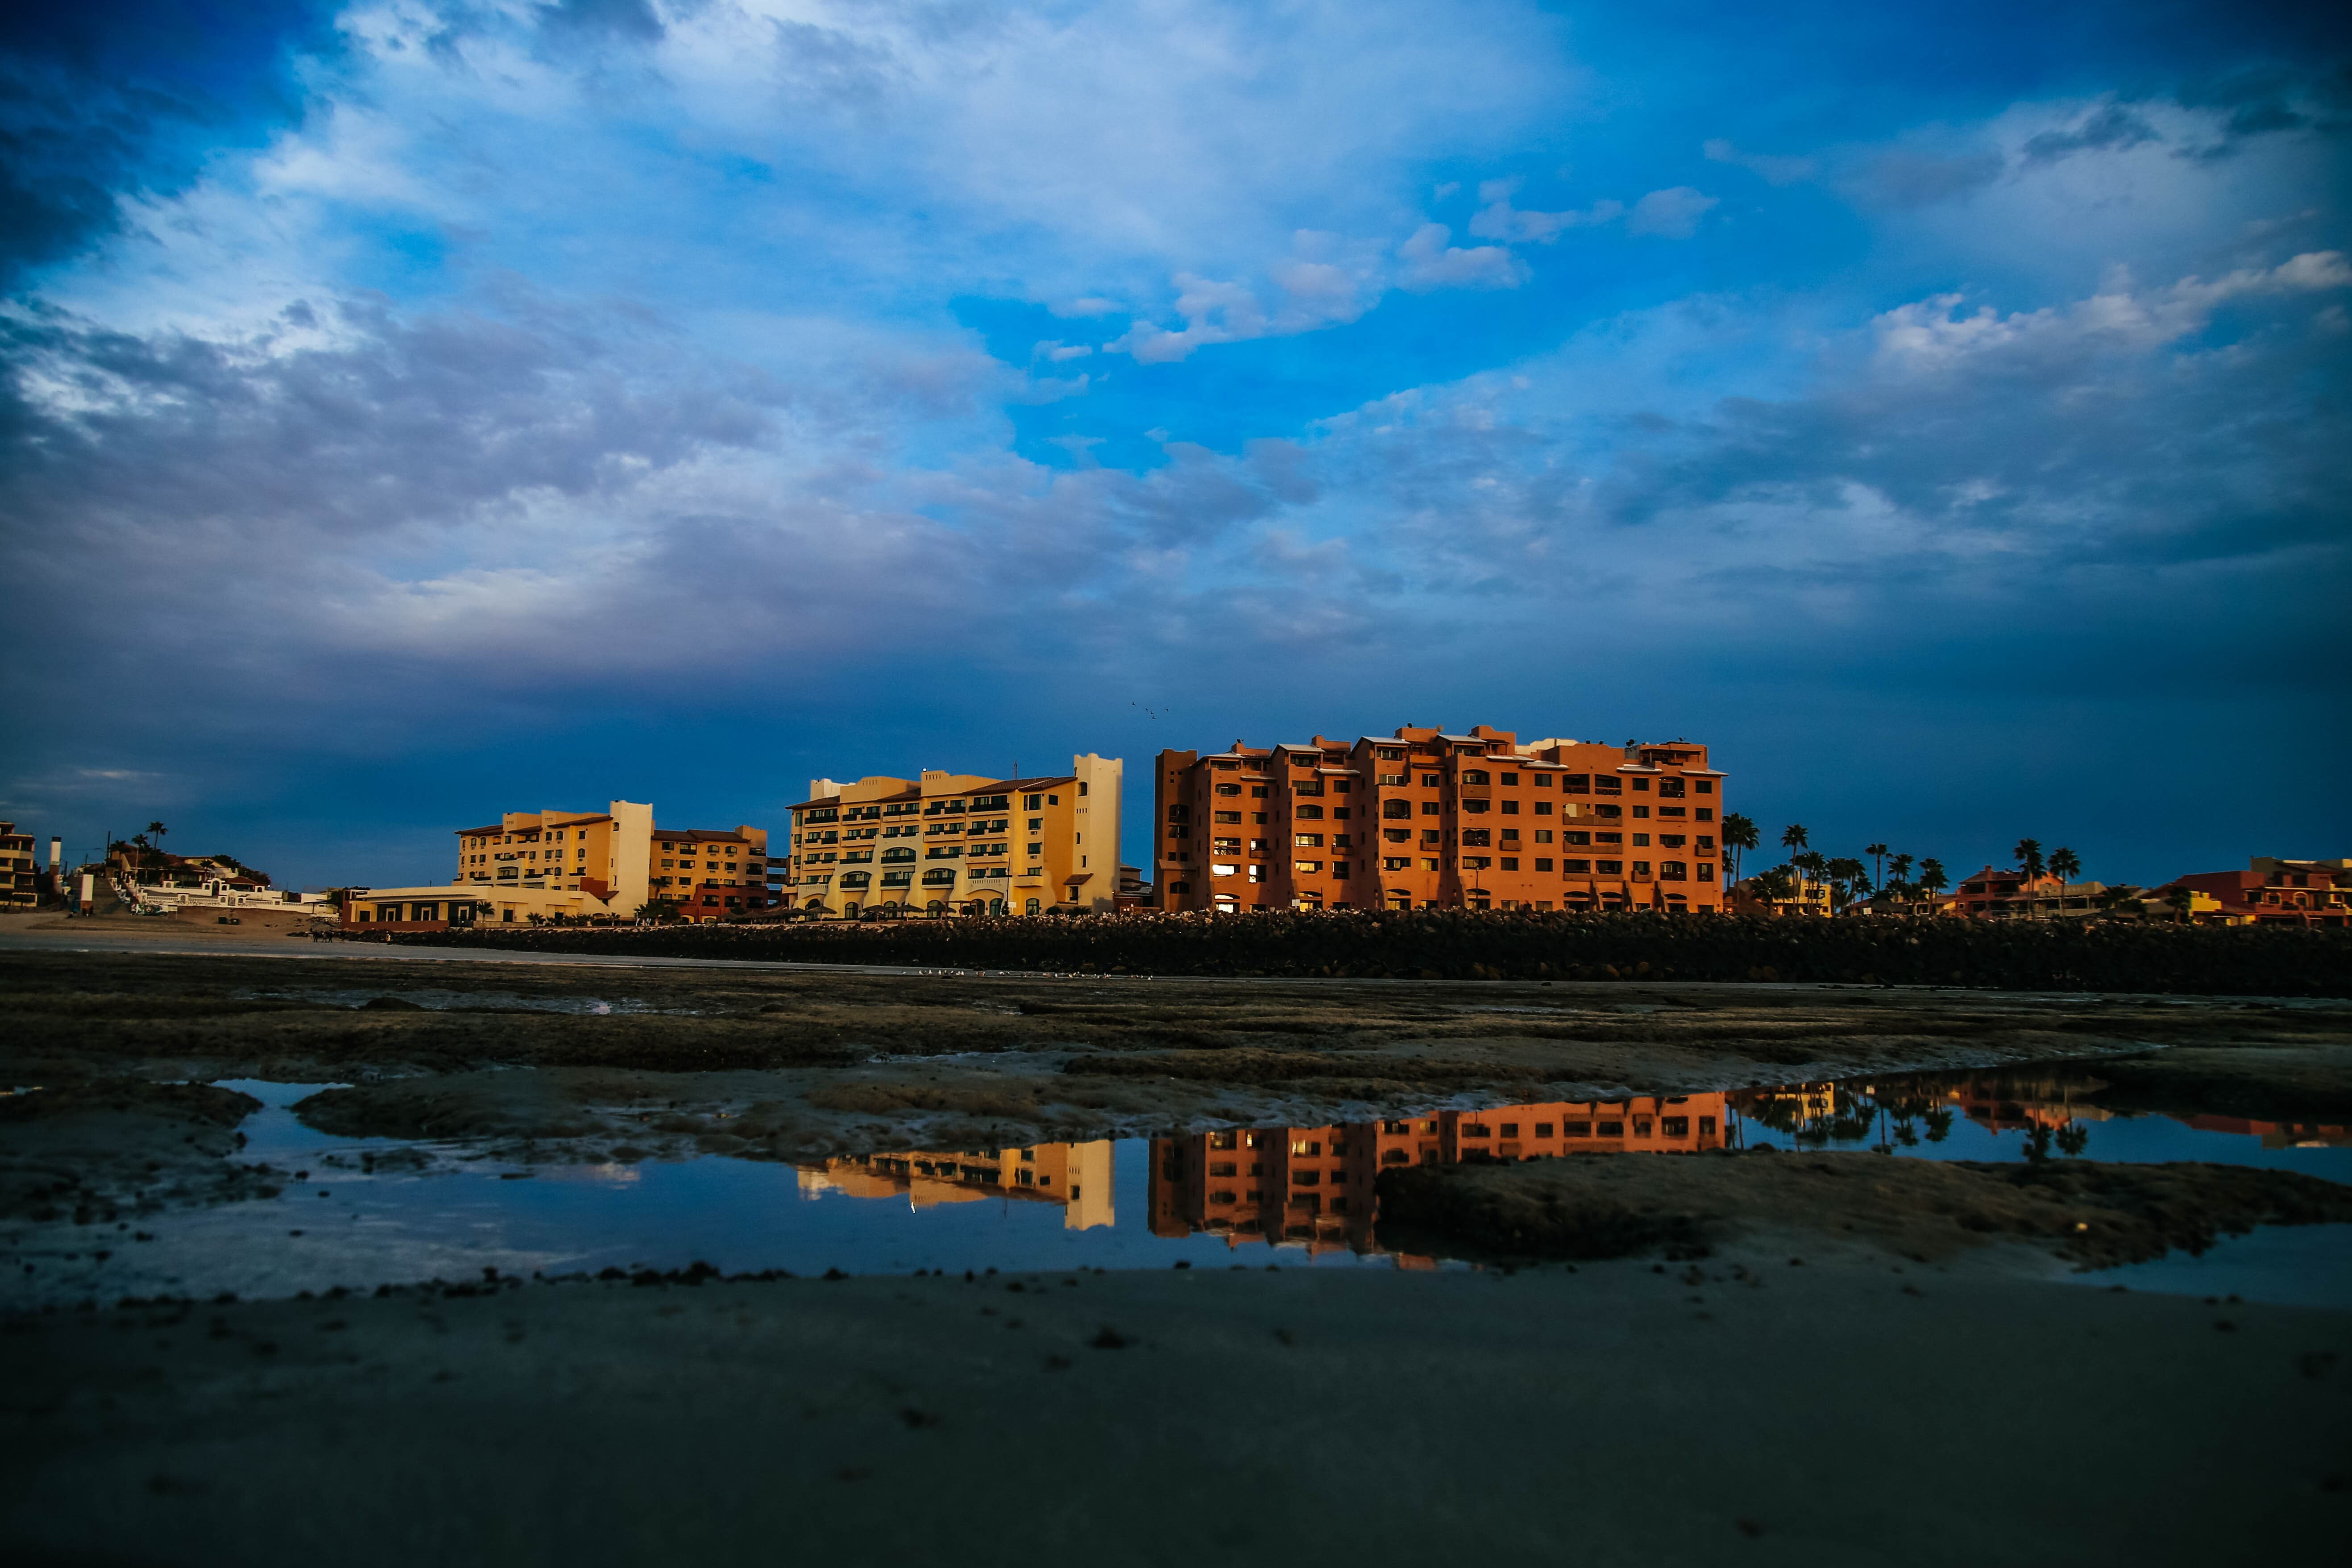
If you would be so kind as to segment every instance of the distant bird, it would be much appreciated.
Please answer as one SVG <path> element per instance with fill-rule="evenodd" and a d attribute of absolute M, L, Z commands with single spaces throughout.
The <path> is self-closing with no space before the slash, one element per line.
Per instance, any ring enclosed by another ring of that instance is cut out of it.
<path fill-rule="evenodd" d="M 1131 700 L 1130 706 L 1137 707 L 1149 717 L 1155 720 L 1162 714 Z"/>

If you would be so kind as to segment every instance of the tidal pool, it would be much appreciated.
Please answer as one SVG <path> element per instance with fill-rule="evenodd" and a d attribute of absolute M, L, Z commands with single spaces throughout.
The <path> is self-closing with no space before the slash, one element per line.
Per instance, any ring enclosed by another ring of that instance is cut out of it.
<path fill-rule="evenodd" d="M 288 1176 L 277 1197 L 83 1226 L 24 1224 L 7 1227 L 0 1303 L 20 1306 L 165 1294 L 268 1296 L 416 1280 L 712 1265 L 728 1273 L 782 1268 L 796 1274 L 1233 1267 L 1436 1268 L 1466 1265 L 1382 1246 L 1372 1184 L 1381 1168 L 1398 1164 L 1752 1147 L 1874 1149 L 1892 1159 L 2199 1161 L 2282 1168 L 2352 1184 L 2352 1134 L 2340 1125 L 2256 1122 L 2199 1115 L 2110 1115 L 2087 1102 L 2094 1079 L 2047 1073 L 1932 1075 L 1706 1094 L 1442 1110 L 1317 1127 L 1234 1127 L 1181 1135 L 982 1150 L 890 1150 L 801 1165 L 721 1156 L 598 1164 L 509 1164 L 463 1144 L 331 1136 L 302 1125 L 289 1107 L 323 1086 L 225 1079 L 265 1106 L 244 1122 L 244 1162 L 263 1162 Z M 2352 1306 L 2352 1226 L 2268 1228 L 2208 1250 L 2074 1279 L 2185 1293 Z"/>

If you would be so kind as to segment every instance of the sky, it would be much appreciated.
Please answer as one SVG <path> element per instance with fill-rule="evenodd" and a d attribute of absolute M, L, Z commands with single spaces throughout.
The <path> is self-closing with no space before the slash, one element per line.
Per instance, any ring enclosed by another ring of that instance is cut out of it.
<path fill-rule="evenodd" d="M 2158 0 L 1578 4 L 992 0 L 124 0 L 0 23 L 0 816 L 75 853 L 162 819 L 175 852 L 227 851 L 295 886 L 446 878 L 456 830 L 509 811 L 651 800 L 664 826 L 781 826 L 813 776 L 1047 771 L 1080 751 L 1127 760 L 1127 859 L 1147 866 L 1153 754 L 1486 722 L 1531 737 L 1703 741 L 1769 843 L 1792 821 L 1831 855 L 1878 842 L 1970 870 L 2027 837 L 2075 848 L 2090 879 L 2146 883 L 2265 855 L 2346 856 L 2352 480 L 2352 26 L 2336 8 Z"/>

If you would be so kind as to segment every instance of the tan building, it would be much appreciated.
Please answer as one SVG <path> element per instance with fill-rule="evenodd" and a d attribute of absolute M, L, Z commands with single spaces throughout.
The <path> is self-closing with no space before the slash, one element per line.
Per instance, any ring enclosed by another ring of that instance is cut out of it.
<path fill-rule="evenodd" d="M 767 908 L 767 830 L 745 825 L 728 829 L 658 829 L 651 805 L 614 800 L 604 813 L 544 811 L 506 813 L 497 824 L 459 830 L 457 886 L 490 889 L 499 893 L 565 892 L 586 894 L 605 912 L 632 917 L 647 902 L 668 901 L 688 921 L 709 921 Z"/>
<path fill-rule="evenodd" d="M 780 903 L 820 918 L 877 913 L 1112 912 L 1118 899 L 1122 762 L 1089 754 L 1075 756 L 1069 773 L 1004 780 L 926 770 L 916 779 L 873 775 L 845 785 L 824 778 L 811 781 L 810 798 L 794 805 L 789 880 L 780 879 Z"/>
<path fill-rule="evenodd" d="M 1715 913 L 1722 905 L 1717 836 L 1725 775 L 1709 765 L 1706 746 L 1681 742 L 1619 746 L 1550 738 L 1520 744 L 1514 734 L 1480 724 L 1465 736 L 1406 726 L 1390 736 L 1253 748 L 1241 743 L 1217 754 L 1162 751 L 1155 777 L 1155 879 L 1165 910 L 1465 907 L 1474 910 L 1641 910 Z"/>
<path fill-rule="evenodd" d="M 14 822 L 0 822 L 0 907 L 29 909 L 37 905 L 37 868 L 35 836 L 16 834 Z"/>
<path fill-rule="evenodd" d="M 530 924 L 557 919 L 576 920 L 593 917 L 628 918 L 635 912 L 583 889 L 541 885 L 477 887 L 471 884 L 351 889 L 345 892 L 339 922 L 346 929 L 373 932 L 431 931 L 484 924 Z"/>
<path fill-rule="evenodd" d="M 646 905 L 667 901 L 688 921 L 709 923 L 767 907 L 767 830 L 745 825 L 728 829 L 658 829 L 649 804 L 612 801 L 604 813 L 547 811 L 505 813 L 497 823 L 458 830 L 458 862 L 451 884 L 352 889 L 343 903 L 344 926 L 423 931 L 477 924 L 593 918 L 634 920 Z"/>

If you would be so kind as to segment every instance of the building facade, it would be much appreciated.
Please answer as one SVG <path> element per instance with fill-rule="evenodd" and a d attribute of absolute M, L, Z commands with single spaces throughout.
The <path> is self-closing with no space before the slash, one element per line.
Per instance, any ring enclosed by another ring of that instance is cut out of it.
<path fill-rule="evenodd" d="M 565 892 L 585 894 L 604 911 L 632 917 L 647 903 L 667 901 L 688 921 L 709 922 L 765 909 L 769 906 L 767 831 L 745 824 L 731 829 L 663 829 L 656 826 L 651 805 L 614 800 L 604 813 L 544 811 L 505 813 L 499 823 L 458 830 L 458 869 L 453 886 L 491 889 L 493 893 Z"/>
<path fill-rule="evenodd" d="M 2352 923 L 2352 859 L 2302 860 L 2256 856 L 2247 870 L 2187 874 L 2141 895 L 2147 913 L 2159 915 L 2178 906 L 2172 901 L 2175 889 L 2186 892 L 2189 917 L 2221 923 L 2291 923 L 2338 927 Z"/>
<path fill-rule="evenodd" d="M 1990 919 L 2064 915 L 2086 916 L 2102 910 L 2106 884 L 2099 882 L 2065 883 L 2048 875 L 2028 879 L 2021 870 L 1998 868 L 1989 866 L 1963 879 L 1950 900 L 1950 911 L 1965 918 Z"/>
<path fill-rule="evenodd" d="M 16 834 L 14 822 L 0 822 L 0 907 L 30 909 L 37 906 L 38 896 L 35 836 Z"/>
<path fill-rule="evenodd" d="M 927 770 L 914 780 L 879 774 L 845 784 L 827 779 L 811 780 L 810 797 L 793 806 L 793 840 L 777 896 L 784 906 L 818 918 L 893 914 L 1111 912 L 1117 907 L 1123 763 L 1090 754 L 1075 756 L 1069 773 L 1004 780 Z"/>
<path fill-rule="evenodd" d="M 1154 880 L 1163 910 L 1468 907 L 1475 910 L 1646 910 L 1718 913 L 1724 904 L 1717 853 L 1725 775 L 1708 765 L 1706 747 L 1684 742 L 1616 746 L 1553 738 L 1520 744 L 1514 733 L 1477 725 L 1466 736 L 1407 726 L 1388 736 L 1255 748 L 1239 742 L 1223 752 L 1161 752 L 1154 775 Z"/>

